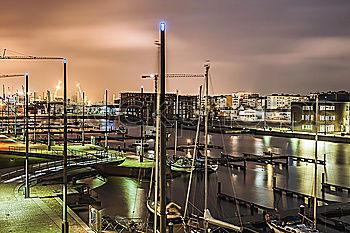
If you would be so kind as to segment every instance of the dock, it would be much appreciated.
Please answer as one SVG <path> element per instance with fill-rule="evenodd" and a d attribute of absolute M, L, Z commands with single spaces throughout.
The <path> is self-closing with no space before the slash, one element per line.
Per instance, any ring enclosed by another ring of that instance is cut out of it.
<path fill-rule="evenodd" d="M 222 193 L 221 188 L 221 182 L 218 182 L 217 198 L 231 202 L 236 203 L 241 206 L 244 206 L 249 208 L 252 216 L 256 213 L 260 213 L 264 211 L 273 211 L 273 208 L 268 207 L 252 202 L 248 201 Z"/>
<path fill-rule="evenodd" d="M 322 192 L 329 191 L 335 191 L 337 193 L 342 192 L 346 192 L 347 190 L 349 196 L 350 194 L 350 187 L 347 187 L 339 185 L 328 183 L 325 181 L 325 173 L 322 173 L 322 183 L 321 181 L 322 188 Z"/>
<path fill-rule="evenodd" d="M 301 193 L 296 191 L 279 187 L 277 187 L 277 178 L 275 177 L 273 177 L 273 189 L 274 193 L 284 194 L 289 197 L 293 197 L 295 198 L 304 200 L 304 202 L 306 202 L 305 200 L 307 200 L 308 206 L 309 208 L 313 201 L 314 197 L 310 195 Z M 337 201 L 333 201 L 318 197 L 317 200 L 318 201 L 329 204 L 333 204 L 338 203 Z"/>

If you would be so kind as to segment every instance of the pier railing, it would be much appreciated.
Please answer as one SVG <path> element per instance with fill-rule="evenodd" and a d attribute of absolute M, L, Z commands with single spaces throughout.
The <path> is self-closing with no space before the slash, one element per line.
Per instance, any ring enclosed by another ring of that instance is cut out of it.
<path fill-rule="evenodd" d="M 105 151 L 90 152 L 74 150 L 69 150 L 69 154 L 67 162 L 67 167 L 84 167 L 96 164 L 106 163 L 114 161 L 120 157 L 120 155 L 116 153 L 112 153 Z M 62 159 L 57 160 L 57 156 L 56 159 L 52 161 L 43 162 L 35 164 L 29 165 L 29 179 L 31 182 L 41 176 L 54 172 L 59 171 L 63 169 L 63 163 Z M 24 168 L 18 168 L 20 169 L 13 170 L 0 175 L 0 182 L 4 182 L 23 181 L 25 180 Z M 12 148 L 13 151 L 24 150 L 15 147 Z M 62 158 L 62 151 L 56 151 L 55 153 L 59 154 Z"/>

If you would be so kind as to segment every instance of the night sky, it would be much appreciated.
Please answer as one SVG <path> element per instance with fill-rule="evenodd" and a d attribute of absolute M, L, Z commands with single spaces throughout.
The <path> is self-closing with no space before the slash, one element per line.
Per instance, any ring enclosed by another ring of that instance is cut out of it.
<path fill-rule="evenodd" d="M 62 0 L 58 1 L 38 0 L 1 0 L 0 13 L 0 49 L 5 48 L 28 55 L 49 56 L 62 56 L 68 59 L 70 90 L 76 91 L 75 85 L 78 81 L 89 97 L 94 100 L 101 99 L 105 88 L 117 94 L 122 91 L 137 91 L 143 84 L 147 92 L 153 90 L 152 80 L 141 80 L 140 75 L 156 72 L 157 62 L 157 49 L 153 42 L 158 39 L 158 23 L 163 20 L 167 22 L 167 69 L 169 73 L 204 73 L 203 65 L 207 58 L 211 60 L 212 94 L 231 93 L 235 91 L 251 91 L 266 94 L 279 92 L 306 94 L 313 91 L 342 90 L 349 90 L 350 80 L 350 0 L 187 0 L 94 0 Z M 48 89 L 52 90 L 62 76 L 62 63 L 51 61 L 0 61 L 0 74 L 31 72 L 30 89 L 40 91 Z M 193 94 L 198 92 L 198 86 L 203 80 L 186 79 L 168 80 L 167 87 L 168 91 L 179 89 L 181 94 Z M 1 82 L 18 89 L 22 80 Z M 12 51 L 7 55 L 16 55 Z"/>

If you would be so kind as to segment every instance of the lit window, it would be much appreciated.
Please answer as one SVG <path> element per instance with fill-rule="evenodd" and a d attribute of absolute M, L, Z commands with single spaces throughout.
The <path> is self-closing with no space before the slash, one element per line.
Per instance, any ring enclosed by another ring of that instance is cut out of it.
<path fill-rule="evenodd" d="M 313 110 L 313 106 L 303 106 L 303 110 Z"/>
<path fill-rule="evenodd" d="M 305 130 L 312 130 L 313 129 L 313 125 L 302 125 L 302 129 Z"/>
<path fill-rule="evenodd" d="M 325 111 L 330 110 L 335 110 L 335 106 L 323 105 L 321 105 L 320 108 L 320 110 L 324 110 L 322 111 L 327 110 Z"/>

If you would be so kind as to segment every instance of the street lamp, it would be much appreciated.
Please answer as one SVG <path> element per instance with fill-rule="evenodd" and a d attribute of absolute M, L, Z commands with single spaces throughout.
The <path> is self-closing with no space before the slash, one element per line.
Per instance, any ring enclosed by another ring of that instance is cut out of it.
<path fill-rule="evenodd" d="M 27 72 L 23 75 L 24 74 L 6 75 L 0 75 L 0 78 L 20 77 L 25 77 L 25 124 L 25 158 L 26 156 L 25 165 L 25 197 L 28 198 L 29 198 L 30 194 L 29 189 L 29 173 L 28 175 L 29 169 L 29 161 L 28 163 L 29 155 L 29 132 L 28 127 L 29 115 L 28 102 L 29 104 L 28 98 L 28 94 L 29 90 L 28 85 L 28 81 L 29 73 Z M 9 125 L 9 120 L 8 123 Z"/>
<path fill-rule="evenodd" d="M 61 57 L 50 57 L 28 56 L 10 56 L 6 55 L 6 49 L 5 49 L 2 56 L 0 56 L 0 59 L 5 60 L 58 60 L 62 61 L 63 59 L 64 77 L 63 83 L 64 87 L 64 137 L 63 160 L 63 184 L 64 182 L 63 189 L 63 210 L 62 231 L 63 233 L 67 233 L 69 232 L 69 228 L 67 216 L 67 148 L 68 144 L 67 135 L 67 83 L 66 70 L 67 60 Z M 26 158 L 26 162 L 28 162 L 27 160 Z"/>
<path fill-rule="evenodd" d="M 325 93 L 324 109 L 324 133 L 326 136 L 327 132 L 327 118 L 326 120 L 327 114 L 327 107 L 326 103 L 327 97 Z"/>

